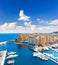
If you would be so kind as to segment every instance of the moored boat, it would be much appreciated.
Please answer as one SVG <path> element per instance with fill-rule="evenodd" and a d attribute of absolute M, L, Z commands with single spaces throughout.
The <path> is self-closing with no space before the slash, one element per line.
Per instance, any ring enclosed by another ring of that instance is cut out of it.
<path fill-rule="evenodd" d="M 6 63 L 10 64 L 14 64 L 15 61 L 14 60 L 10 60 Z"/>
<path fill-rule="evenodd" d="M 15 55 L 9 55 L 7 58 L 7 59 L 12 58 L 14 58 L 18 56 L 17 54 Z"/>

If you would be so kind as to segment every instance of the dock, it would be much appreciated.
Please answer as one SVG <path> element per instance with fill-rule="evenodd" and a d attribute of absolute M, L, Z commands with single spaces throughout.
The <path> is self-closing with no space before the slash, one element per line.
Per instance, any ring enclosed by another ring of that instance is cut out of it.
<path fill-rule="evenodd" d="M 58 57 L 57 59 L 53 56 L 47 55 L 49 54 L 44 53 L 49 59 L 57 64 L 58 64 Z"/>
<path fill-rule="evenodd" d="M 0 42 L 0 45 L 4 45 L 9 41 L 3 41 L 5 42 Z"/>
<path fill-rule="evenodd" d="M 38 51 L 39 52 L 34 52 L 33 55 L 35 57 L 37 57 L 41 59 L 42 60 L 50 60 L 56 63 L 57 65 L 58 63 L 58 57 L 54 57 L 52 54 L 44 53 L 45 52 L 42 53 Z"/>
<path fill-rule="evenodd" d="M 0 51 L 0 65 L 4 65 L 5 60 L 7 51 L 6 50 L 4 51 Z"/>

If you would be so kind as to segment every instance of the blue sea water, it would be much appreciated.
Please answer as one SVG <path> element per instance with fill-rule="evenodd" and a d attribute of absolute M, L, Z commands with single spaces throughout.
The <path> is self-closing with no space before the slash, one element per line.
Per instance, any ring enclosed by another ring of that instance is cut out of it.
<path fill-rule="evenodd" d="M 2 46 L 0 46 L 0 50 L 14 51 L 17 52 L 17 53 L 19 56 L 15 58 L 14 57 L 15 62 L 14 65 L 57 65 L 57 64 L 51 61 L 52 60 L 44 61 L 38 58 L 34 58 L 32 55 L 33 51 L 28 48 L 29 47 L 23 48 L 21 48 L 17 45 L 13 43 L 11 45 L 10 43 Z M 16 39 L 19 35 L 20 34 L 0 34 L 0 42 L 3 41 L 12 40 Z M 58 54 L 52 51 L 46 51 L 49 53 L 54 53 L 52 54 L 56 55 Z M 5 64 L 5 65 L 9 65 L 7 63 L 7 58 Z"/>

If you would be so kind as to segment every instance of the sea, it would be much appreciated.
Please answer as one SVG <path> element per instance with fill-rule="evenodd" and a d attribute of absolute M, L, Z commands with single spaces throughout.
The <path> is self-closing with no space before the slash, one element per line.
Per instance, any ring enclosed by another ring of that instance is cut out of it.
<path fill-rule="evenodd" d="M 35 52 L 31 50 L 27 47 L 23 48 L 20 48 L 17 44 L 13 43 L 8 43 L 8 44 L 1 46 L 0 45 L 0 50 L 7 50 L 9 52 L 13 51 L 17 53 L 18 55 L 18 57 L 11 59 L 15 61 L 16 62 L 12 65 L 57 65 L 57 64 L 50 60 L 46 61 L 44 61 L 39 58 L 34 58 L 33 56 L 33 52 Z M 19 34 L 0 34 L 0 42 L 12 40 L 15 40 L 17 38 L 19 38 L 17 37 L 21 35 Z M 49 51 L 45 51 L 45 52 L 50 53 L 56 56 L 58 56 L 58 53 L 53 52 L 55 51 L 50 50 Z M 9 65 L 7 64 L 8 60 L 12 60 L 10 59 L 5 59 L 5 64 L 3 65 Z"/>

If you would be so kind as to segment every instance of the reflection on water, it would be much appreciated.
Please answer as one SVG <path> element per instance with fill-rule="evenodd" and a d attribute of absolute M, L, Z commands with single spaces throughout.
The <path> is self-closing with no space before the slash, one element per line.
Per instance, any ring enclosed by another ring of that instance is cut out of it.
<path fill-rule="evenodd" d="M 17 43 L 18 47 L 22 48 L 26 48 L 26 45 L 22 44 L 18 44 Z"/>

